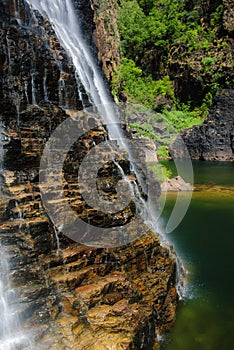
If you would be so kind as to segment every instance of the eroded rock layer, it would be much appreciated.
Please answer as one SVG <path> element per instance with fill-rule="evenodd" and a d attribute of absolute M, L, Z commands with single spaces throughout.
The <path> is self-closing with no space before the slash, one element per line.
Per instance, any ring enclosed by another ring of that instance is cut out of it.
<path fill-rule="evenodd" d="M 2 190 L 0 235 L 1 243 L 9 257 L 11 268 L 10 277 L 18 299 L 14 307 L 18 310 L 25 332 L 29 333 L 36 349 L 138 349 L 140 343 L 143 349 L 152 349 L 156 341 L 156 333 L 169 329 L 174 319 L 177 301 L 176 280 L 176 263 L 167 248 L 161 246 L 157 237 L 143 223 L 140 227 L 133 224 L 129 228 L 133 243 L 115 248 L 95 248 L 82 246 L 56 231 L 43 208 L 38 180 L 39 162 L 43 148 L 43 140 L 47 135 L 47 118 L 55 119 L 56 123 L 67 116 L 59 108 L 50 106 L 50 110 L 40 107 L 28 108 L 26 122 L 22 118 L 20 129 L 16 131 L 8 125 L 1 128 L 5 139 L 5 171 L 1 176 Z M 85 204 L 80 197 L 80 193 L 75 176 L 71 173 L 64 181 L 64 190 L 67 200 L 80 217 L 84 219 L 88 217 L 96 223 L 102 226 L 108 225 L 107 217 L 98 218 L 92 210 L 82 211 Z M 97 144 L 105 139 L 106 131 L 100 126 L 81 139 L 74 148 L 84 155 L 89 152 L 93 139 Z M 113 182 L 119 175 L 112 172 L 107 176 L 111 168 L 107 166 L 100 180 L 100 186 L 108 196 L 114 195 L 113 191 L 106 190 L 105 184 Z M 115 225 L 124 225 L 124 220 L 130 220 L 135 210 L 131 206 L 118 214 Z M 89 122 L 88 116 L 81 114 L 80 124 Z M 68 156 L 66 167 L 75 167 Z M 17 162 L 13 151 L 17 151 Z M 111 234 L 106 240 L 112 240 Z M 113 222 L 109 217 L 109 225 Z"/>

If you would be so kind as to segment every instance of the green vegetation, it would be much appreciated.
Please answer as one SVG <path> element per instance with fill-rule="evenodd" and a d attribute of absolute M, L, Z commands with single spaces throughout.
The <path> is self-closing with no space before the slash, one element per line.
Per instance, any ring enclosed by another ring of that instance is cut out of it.
<path fill-rule="evenodd" d="M 138 123 L 140 122 L 131 123 L 130 126 L 133 129 L 139 134 L 145 137 L 152 139 L 157 146 L 157 155 L 159 159 L 165 159 L 169 157 L 168 145 L 173 141 L 177 133 L 182 130 L 193 126 L 199 124 L 203 121 L 203 118 L 199 117 L 196 110 L 192 112 L 184 110 L 185 111 L 181 111 L 174 109 L 170 111 L 165 110 L 161 113 L 150 114 L 149 122 L 147 119 L 144 123 Z M 163 133 L 157 132 L 157 125 L 163 126 Z"/>
<path fill-rule="evenodd" d="M 122 61 L 113 74 L 112 83 L 112 91 L 114 96 L 120 100 L 124 97 L 129 102 L 140 104 L 157 112 L 157 117 L 168 122 L 176 132 L 203 122 L 208 113 L 214 97 L 220 87 L 229 86 L 231 79 L 228 75 L 227 67 L 232 66 L 229 54 L 225 54 L 222 50 L 230 50 L 230 45 L 228 39 L 222 36 L 223 27 L 223 5 L 221 0 L 214 0 L 211 4 L 203 0 L 120 0 L 118 24 L 121 36 Z M 168 157 L 167 144 L 171 138 L 163 138 L 156 133 L 151 124 L 155 121 L 151 118 L 150 122 L 136 123 L 130 125 L 140 134 L 152 138 L 158 146 L 158 157 Z"/>
<path fill-rule="evenodd" d="M 157 95 L 164 96 L 174 101 L 175 99 L 172 82 L 170 81 L 169 76 L 165 75 L 162 79 L 155 81 L 151 75 L 144 76 L 142 69 L 136 66 L 133 60 L 125 58 L 123 58 L 122 63 L 115 71 L 113 75 L 112 84 L 112 91 L 114 96 L 118 96 L 118 91 L 124 91 L 128 96 L 130 102 L 136 102 L 141 103 L 146 106 L 150 108 L 154 109 L 155 106 L 154 101 Z"/>
<path fill-rule="evenodd" d="M 152 171 L 155 177 L 160 184 L 163 184 L 161 183 L 165 182 L 166 178 L 172 178 L 174 176 L 172 170 L 167 167 L 167 166 L 160 162 L 157 162 L 159 163 L 150 166 L 150 168 Z"/>

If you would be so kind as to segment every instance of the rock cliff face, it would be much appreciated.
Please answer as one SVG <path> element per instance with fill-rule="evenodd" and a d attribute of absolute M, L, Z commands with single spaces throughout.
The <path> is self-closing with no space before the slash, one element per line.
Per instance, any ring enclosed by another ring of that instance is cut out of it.
<path fill-rule="evenodd" d="M 195 126 L 190 129 L 186 129 L 181 132 L 181 136 L 185 143 L 192 159 L 216 161 L 234 161 L 234 119 L 233 115 L 234 103 L 234 90 L 224 90 L 221 94 L 216 97 L 210 113 L 202 125 Z M 174 157 L 180 157 L 180 148 L 178 142 L 175 142 L 172 146 L 172 152 Z"/>
<path fill-rule="evenodd" d="M 88 0 L 74 0 L 75 6 L 80 17 L 84 35 L 89 44 L 91 49 L 95 54 L 99 60 L 99 64 L 102 68 L 104 74 L 108 81 L 111 81 L 113 72 L 120 62 L 120 38 L 117 21 L 118 15 L 117 4 L 117 0 Z"/>
<path fill-rule="evenodd" d="M 117 1 L 115 0 L 108 1 L 96 0 L 90 0 L 92 8 L 94 11 L 94 21 L 96 25 L 93 35 L 94 42 L 95 42 L 98 48 L 98 56 L 103 64 L 103 69 L 106 76 L 108 80 L 111 80 L 113 72 L 120 63 L 120 38 L 118 29 L 117 18 L 118 18 Z"/>
<path fill-rule="evenodd" d="M 178 297 L 176 289 L 176 261 L 167 248 L 162 246 L 156 236 L 144 224 L 140 227 L 131 226 L 131 235 L 133 243 L 119 248 L 97 248 L 82 246 L 57 231 L 48 217 L 42 203 L 38 176 L 42 152 L 48 139 L 57 126 L 71 115 L 76 115 L 81 129 L 91 129 L 77 141 L 66 159 L 64 170 L 64 187 L 65 199 L 77 214 L 84 220 L 93 220 L 94 224 L 102 226 L 113 224 L 113 218 L 101 216 L 87 207 L 81 197 L 76 177 L 78 163 L 94 146 L 107 139 L 107 132 L 101 124 L 92 128 L 93 117 L 78 111 L 82 107 L 78 97 L 73 66 L 55 35 L 50 24 L 38 14 L 34 15 L 24 1 L 17 1 L 0 0 L 0 15 L 0 98 L 0 219 L 0 247 L 10 264 L 10 280 L 16 295 L 13 306 L 20 318 L 25 337 L 18 341 L 17 349 L 84 349 L 157 349 L 156 334 L 169 329 L 174 319 Z M 100 176 L 99 182 L 100 192 L 109 197 L 115 194 L 114 185 L 121 178 L 117 168 L 106 164 Z M 114 225 L 123 225 L 135 215 L 134 204 L 121 211 L 115 220 Z M 122 159 L 123 165 L 130 175 L 129 164 Z M 134 241 L 134 237 L 139 237 L 139 229 L 144 234 Z M 70 108 L 69 113 L 61 107 Z"/>

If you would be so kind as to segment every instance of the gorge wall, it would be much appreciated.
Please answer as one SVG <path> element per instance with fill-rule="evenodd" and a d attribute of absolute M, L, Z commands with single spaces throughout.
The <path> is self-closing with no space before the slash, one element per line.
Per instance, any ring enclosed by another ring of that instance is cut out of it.
<path fill-rule="evenodd" d="M 95 349 L 154 349 L 158 347 L 157 334 L 169 329 L 174 319 L 178 297 L 176 289 L 177 276 L 175 259 L 168 249 L 160 244 L 159 239 L 144 224 L 140 227 L 131 226 L 132 244 L 115 248 L 102 248 L 82 246 L 57 231 L 48 217 L 42 203 L 38 176 L 41 156 L 47 140 L 58 125 L 72 115 L 79 121 L 80 128 L 89 129 L 74 145 L 65 162 L 63 185 L 66 200 L 76 213 L 84 220 L 90 220 L 97 225 L 123 225 L 134 217 L 135 209 L 132 203 L 114 218 L 101 216 L 84 204 L 78 187 L 76 176 L 79 163 L 95 144 L 97 145 L 108 137 L 106 129 L 102 126 L 97 116 L 85 114 L 81 111 L 82 105 L 77 92 L 77 81 L 72 63 L 56 37 L 50 23 L 39 15 L 32 12 L 25 1 L 0 0 L 0 131 L 1 141 L 0 192 L 1 196 L 0 211 L 0 248 L 10 265 L 10 280 L 16 296 L 12 304 L 21 321 L 21 326 L 25 337 L 17 340 L 12 339 L 15 348 L 20 349 Z M 98 11 L 92 12 L 92 8 L 98 7 L 98 2 L 91 1 L 87 14 L 88 18 L 94 18 L 99 25 L 92 24 L 97 45 L 101 37 L 100 30 L 103 29 L 103 37 L 106 41 L 105 51 L 98 51 L 107 77 L 111 76 L 110 61 L 118 62 L 118 48 L 111 48 L 103 28 L 103 19 L 98 17 Z M 100 191 L 110 197 L 115 194 L 114 186 L 121 176 L 116 167 L 106 164 L 100 176 Z M 129 164 L 120 159 L 126 171 L 130 176 Z M 144 234 L 135 241 L 134 238 L 139 236 L 139 229 Z M 17 336 L 17 330 L 10 337 Z M 93 128 L 94 120 L 98 120 Z"/>
<path fill-rule="evenodd" d="M 233 116 L 234 104 L 234 90 L 222 90 L 215 98 L 213 105 L 208 116 L 202 125 L 195 126 L 190 129 L 186 129 L 181 132 L 181 136 L 186 145 L 191 158 L 197 160 L 220 161 L 234 161 L 234 120 Z M 179 141 L 177 139 L 171 148 L 172 157 L 181 158 Z"/>

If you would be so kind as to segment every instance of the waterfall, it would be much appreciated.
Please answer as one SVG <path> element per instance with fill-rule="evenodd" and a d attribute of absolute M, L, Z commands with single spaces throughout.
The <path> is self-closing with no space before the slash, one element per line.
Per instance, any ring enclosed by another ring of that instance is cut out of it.
<path fill-rule="evenodd" d="M 43 15 L 52 23 L 57 36 L 65 49 L 66 49 L 72 60 L 75 68 L 78 84 L 78 88 L 81 83 L 91 103 L 107 126 L 109 137 L 113 140 L 117 140 L 119 146 L 126 150 L 127 150 L 132 169 L 137 176 L 138 181 L 144 190 L 144 184 L 139 173 L 134 164 L 134 157 L 131 150 L 124 139 L 123 131 L 119 125 L 120 121 L 119 118 L 120 114 L 118 106 L 114 104 L 112 99 L 108 91 L 105 86 L 105 84 L 89 48 L 86 44 L 81 31 L 79 20 L 76 15 L 76 12 L 72 0 L 56 0 L 52 2 L 48 0 L 31 0 L 32 7 L 37 10 Z M 62 85 L 63 82 L 60 77 L 60 91 L 66 87 Z M 152 213 L 147 209 L 147 216 L 152 218 Z M 145 212 L 145 203 L 140 211 Z M 82 99 L 82 91 L 78 91 L 81 99 Z M 87 101 L 82 100 L 84 107 L 86 102 Z"/>
<path fill-rule="evenodd" d="M 10 350 L 21 349 L 23 345 L 26 345 L 30 343 L 25 333 L 21 331 L 21 326 L 20 319 L 16 305 L 17 305 L 17 297 L 14 290 L 11 285 L 10 277 L 10 266 L 9 262 L 10 258 L 7 253 L 6 248 L 2 245 L 1 240 L 1 230 L 0 233 L 0 350 Z M 3 200 L 4 170 L 4 144 L 9 142 L 8 136 L 4 133 L 4 125 L 2 121 L 0 121 L 0 199 Z"/>
<path fill-rule="evenodd" d="M 50 100 L 48 99 L 47 84 L 47 69 L 45 68 L 44 72 L 43 83 L 44 97 L 45 101 L 46 101 Z"/>
<path fill-rule="evenodd" d="M 123 137 L 122 131 L 118 124 L 117 108 L 115 109 L 113 102 L 109 93 L 108 93 L 103 80 L 90 51 L 84 40 L 72 1 L 73 0 L 56 0 L 52 1 L 46 0 L 29 0 L 34 9 L 38 10 L 41 14 L 48 18 L 53 25 L 56 33 L 60 41 L 71 57 L 78 76 L 88 96 L 90 101 L 96 108 L 103 120 L 107 125 L 110 138 L 120 141 Z"/>
<path fill-rule="evenodd" d="M 37 105 L 36 97 L 36 93 L 35 80 L 35 72 L 31 72 L 31 88 L 32 92 L 31 90 L 32 96 L 32 103 L 33 105 Z"/>
<path fill-rule="evenodd" d="M 10 274 L 9 258 L 6 253 L 3 246 L 0 243 L 0 308 L 1 312 L 0 325 L 0 350 L 12 350 L 20 348 L 21 345 L 25 345 L 29 343 L 25 334 L 20 331 L 21 330 L 20 319 L 14 304 L 17 302 L 17 297 L 13 289 L 12 289 L 9 276 Z"/>
<path fill-rule="evenodd" d="M 13 4 L 14 8 L 15 17 L 19 24 L 21 24 L 20 15 L 20 5 L 18 0 L 13 0 Z"/>
<path fill-rule="evenodd" d="M 135 204 L 140 204 L 140 211 L 145 221 L 154 231 L 158 231 L 158 219 L 161 213 L 155 205 L 155 196 L 147 190 L 147 186 L 142 176 L 141 166 L 137 166 L 140 156 L 137 149 L 134 149 L 125 139 L 120 123 L 120 114 L 119 107 L 114 103 L 110 94 L 106 87 L 103 79 L 90 50 L 84 39 L 78 17 L 72 0 L 56 0 L 52 1 L 46 0 L 28 0 L 33 9 L 37 10 L 51 22 L 58 38 L 65 49 L 72 59 L 75 69 L 78 82 L 78 91 L 80 83 L 87 94 L 90 103 L 103 120 L 107 127 L 110 139 L 117 140 L 119 146 L 127 151 L 129 160 L 131 164 L 131 169 L 136 175 L 137 179 L 143 190 L 149 197 L 147 202 L 143 199 L 138 200 L 141 196 L 139 192 L 136 194 L 138 187 L 134 185 L 135 189 L 136 199 Z M 172 215 L 168 223 L 169 227 L 173 227 L 181 221 L 179 218 L 185 214 L 188 206 L 186 201 L 184 208 L 176 204 L 173 210 Z M 184 167 L 192 174 L 192 166 L 190 162 Z M 177 166 L 178 173 L 185 173 L 182 166 Z M 82 88 L 78 93 L 82 100 Z M 86 107 L 87 100 L 83 100 L 83 106 Z M 61 90 L 65 88 L 61 79 Z M 177 203 L 180 201 L 180 195 L 178 195 Z M 131 186 L 128 190 L 132 191 Z"/>
<path fill-rule="evenodd" d="M 111 140 L 116 140 L 119 146 L 127 151 L 129 160 L 131 164 L 131 170 L 136 174 L 137 180 L 143 190 L 149 197 L 147 202 L 142 198 L 137 186 L 134 185 L 135 189 L 135 205 L 140 205 L 138 209 L 145 221 L 155 232 L 158 231 L 158 220 L 161 213 L 156 204 L 156 196 L 147 189 L 147 181 L 145 181 L 142 166 L 138 166 L 140 157 L 138 150 L 133 148 L 124 137 L 124 133 L 120 125 L 120 111 L 118 106 L 114 104 L 111 95 L 106 87 L 103 79 L 90 50 L 84 39 L 78 17 L 72 0 L 56 0 L 52 1 L 46 0 L 27 0 L 32 7 L 48 19 L 52 23 L 56 34 L 61 43 L 71 58 L 75 68 L 78 84 L 77 88 L 84 107 L 87 108 L 87 102 L 82 95 L 82 89 L 79 90 L 81 84 L 87 95 L 90 103 L 103 120 L 107 127 L 109 136 Z M 184 206 L 179 206 L 180 195 L 178 195 L 177 201 L 168 224 L 169 228 L 174 228 L 181 221 L 180 218 L 184 216 L 188 208 L 187 201 Z M 62 101 L 62 90 L 65 89 L 64 83 L 60 76 L 60 98 Z M 176 164 L 178 173 L 185 173 L 182 165 Z M 191 175 L 192 173 L 192 166 L 189 161 L 185 167 Z M 146 166 L 147 177 L 150 174 Z M 128 191 L 132 191 L 131 185 Z M 163 239 L 166 241 L 164 235 Z"/>
<path fill-rule="evenodd" d="M 29 100 L 28 91 L 28 83 L 25 79 L 24 83 L 24 87 L 25 95 L 27 103 L 28 104 L 30 104 Z"/>

